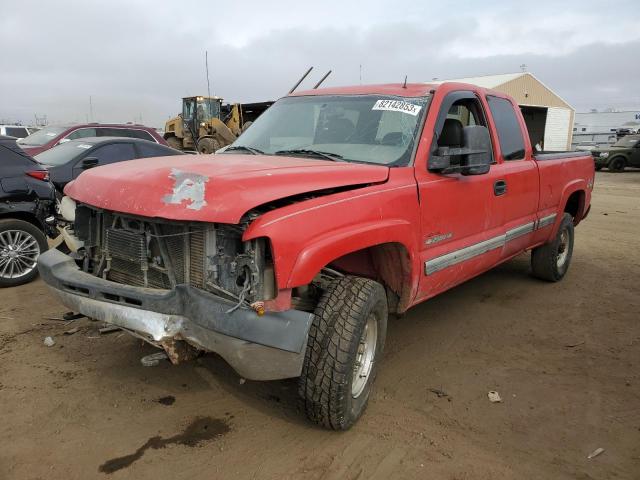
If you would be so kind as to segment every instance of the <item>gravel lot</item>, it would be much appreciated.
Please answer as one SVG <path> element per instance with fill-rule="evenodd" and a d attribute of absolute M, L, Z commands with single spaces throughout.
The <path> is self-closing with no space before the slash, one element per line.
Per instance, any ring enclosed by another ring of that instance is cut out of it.
<path fill-rule="evenodd" d="M 640 170 L 619 174 L 598 172 L 591 216 L 577 228 L 573 263 L 564 281 L 551 285 L 529 277 L 529 254 L 521 256 L 414 309 L 389 324 L 387 349 L 369 408 L 359 423 L 347 433 L 326 432 L 308 424 L 296 410 L 295 381 L 245 383 L 221 360 L 213 355 L 179 366 L 142 367 L 139 358 L 155 350 L 120 332 L 99 336 L 99 324 L 85 319 L 66 324 L 46 317 L 59 317 L 66 310 L 51 297 L 41 280 L 19 288 L 0 290 L 0 479 L 65 479 L 264 478 L 355 479 L 359 478 L 518 479 L 636 479 L 640 477 Z M 487 391 L 498 390 L 504 402 L 489 403 Z M 589 460 L 587 454 L 602 447 L 603 454 Z M 50 348 L 42 343 L 48 335 L 57 342 Z M 72 335 L 62 333 L 78 327 Z"/>

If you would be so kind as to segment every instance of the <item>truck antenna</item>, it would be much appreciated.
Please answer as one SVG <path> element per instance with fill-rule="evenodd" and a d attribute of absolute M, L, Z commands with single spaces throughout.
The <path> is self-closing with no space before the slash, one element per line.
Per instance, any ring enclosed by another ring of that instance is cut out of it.
<path fill-rule="evenodd" d="M 313 89 L 317 89 L 332 72 L 332 70 L 329 70 L 315 85 L 313 88 Z"/>
<path fill-rule="evenodd" d="M 315 67 L 311 66 L 306 72 L 298 81 L 289 91 L 288 94 L 290 94 L 294 92 L 302 82 L 309 74 L 313 69 Z"/>
<path fill-rule="evenodd" d="M 401 87 L 406 89 L 407 87 L 407 75 L 405 75 L 405 77 L 403 85 L 403 87 Z"/>

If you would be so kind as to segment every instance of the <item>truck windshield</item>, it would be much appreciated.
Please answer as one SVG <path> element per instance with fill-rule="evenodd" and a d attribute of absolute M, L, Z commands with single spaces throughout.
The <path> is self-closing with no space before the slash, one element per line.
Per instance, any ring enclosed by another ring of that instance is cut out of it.
<path fill-rule="evenodd" d="M 360 162 L 394 166 L 406 165 L 410 163 L 414 144 L 426 106 L 427 97 L 410 98 L 375 95 L 340 95 L 336 96 L 313 96 L 287 97 L 278 101 L 259 117 L 251 127 L 237 139 L 227 153 L 241 153 L 252 150 L 266 154 L 278 154 L 308 156 L 333 160 Z"/>

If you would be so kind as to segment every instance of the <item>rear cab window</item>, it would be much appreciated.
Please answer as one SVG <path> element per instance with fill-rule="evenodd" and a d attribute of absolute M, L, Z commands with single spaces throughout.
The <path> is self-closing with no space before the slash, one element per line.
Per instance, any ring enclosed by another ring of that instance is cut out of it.
<path fill-rule="evenodd" d="M 490 95 L 487 95 L 487 100 L 494 122 L 497 132 L 502 156 L 505 161 L 520 160 L 525 158 L 525 143 L 523 133 L 512 103 L 506 99 Z"/>

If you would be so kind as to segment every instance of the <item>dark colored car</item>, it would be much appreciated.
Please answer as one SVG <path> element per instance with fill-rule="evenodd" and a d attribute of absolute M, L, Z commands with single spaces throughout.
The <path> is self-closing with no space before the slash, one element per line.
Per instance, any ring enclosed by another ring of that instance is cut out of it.
<path fill-rule="evenodd" d="M 627 166 L 632 167 L 640 167 L 640 135 L 626 135 L 618 140 L 615 144 L 607 147 L 602 147 L 592 150 L 592 155 L 594 159 L 596 171 L 606 167 L 613 172 L 622 172 Z"/>
<path fill-rule="evenodd" d="M 27 283 L 37 276 L 36 262 L 39 255 L 48 248 L 46 234 L 53 234 L 53 228 L 47 225 L 46 218 L 52 215 L 55 199 L 55 191 L 53 186 L 48 180 L 48 172 L 31 157 L 18 147 L 14 138 L 0 136 L 0 287 L 7 287 Z"/>
<path fill-rule="evenodd" d="M 90 123 L 88 124 L 83 124 L 56 126 L 48 126 L 18 141 L 19 146 L 28 153 L 33 156 L 68 141 L 91 137 L 126 137 L 147 140 L 163 145 L 167 145 L 166 141 L 155 129 L 141 125 L 135 124 L 106 124 Z"/>
<path fill-rule="evenodd" d="M 50 180 L 61 192 L 65 185 L 89 168 L 124 161 L 142 158 L 178 155 L 183 155 L 184 153 L 166 146 L 140 139 L 115 137 L 90 137 L 66 142 L 35 156 L 35 160 L 48 170 Z"/>

